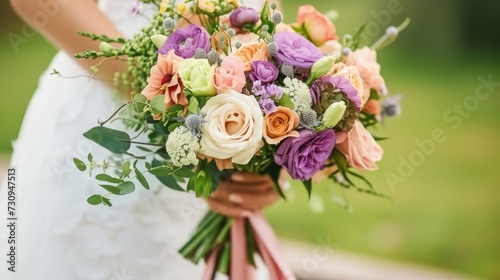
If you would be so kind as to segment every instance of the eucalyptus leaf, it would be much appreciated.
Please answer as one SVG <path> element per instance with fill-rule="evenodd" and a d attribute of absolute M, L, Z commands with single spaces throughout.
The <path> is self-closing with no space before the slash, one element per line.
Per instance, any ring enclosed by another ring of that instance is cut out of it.
<path fill-rule="evenodd" d="M 165 186 L 171 189 L 179 191 L 185 191 L 178 183 L 174 178 L 172 175 L 168 176 L 159 176 L 155 175 L 158 180 Z M 152 168 L 161 166 L 162 165 L 161 162 L 155 159 L 151 162 Z"/>
<path fill-rule="evenodd" d="M 77 158 L 73 158 L 73 161 L 78 169 L 81 171 L 85 171 L 87 168 L 87 167 L 84 162 Z"/>
<path fill-rule="evenodd" d="M 101 197 L 103 204 L 110 207 L 112 206 L 112 204 L 109 198 L 103 197 Z"/>
<path fill-rule="evenodd" d="M 120 189 L 120 195 L 123 195 L 131 193 L 135 190 L 135 185 L 133 182 L 129 181 L 125 181 L 116 186 Z"/>
<path fill-rule="evenodd" d="M 120 194 L 120 189 L 118 187 L 110 185 L 106 185 L 102 184 L 104 185 L 99 185 L 108 191 L 113 194 L 118 195 Z"/>
<path fill-rule="evenodd" d="M 95 194 L 97 195 L 94 195 L 90 196 L 87 200 L 88 203 L 92 205 L 98 205 L 102 203 L 102 197 L 103 196 Z"/>
<path fill-rule="evenodd" d="M 131 171 L 130 166 L 130 162 L 125 162 L 122 167 L 122 177 L 127 177 L 129 175 Z"/>
<path fill-rule="evenodd" d="M 137 179 L 145 189 L 149 190 L 150 188 L 149 184 L 145 177 L 139 170 L 135 169 L 135 174 Z"/>
<path fill-rule="evenodd" d="M 143 112 L 145 107 L 146 107 L 147 102 L 147 98 L 142 94 L 137 94 L 132 98 L 133 102 L 134 110 L 139 113 Z"/>
<path fill-rule="evenodd" d="M 112 129 L 102 126 L 97 126 L 82 134 L 87 138 L 93 141 L 103 147 L 114 153 L 123 153 L 127 151 L 130 147 L 130 136 L 126 133 L 122 131 Z"/>
<path fill-rule="evenodd" d="M 123 180 L 118 178 L 113 177 L 107 174 L 101 173 L 103 174 L 97 174 L 95 178 L 100 181 L 103 181 L 111 183 L 119 183 L 123 182 Z"/>
<path fill-rule="evenodd" d="M 91 153 L 89 153 L 87 157 L 88 161 L 92 163 L 93 159 L 93 157 Z"/>
<path fill-rule="evenodd" d="M 179 168 L 172 173 L 175 175 L 184 178 L 190 178 L 195 176 L 195 173 L 189 169 L 185 168 Z"/>

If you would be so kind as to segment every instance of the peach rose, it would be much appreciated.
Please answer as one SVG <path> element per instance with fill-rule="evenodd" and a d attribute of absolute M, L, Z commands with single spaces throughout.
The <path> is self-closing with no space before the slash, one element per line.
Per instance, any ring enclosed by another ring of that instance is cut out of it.
<path fill-rule="evenodd" d="M 244 71 L 244 65 L 242 60 L 235 57 L 230 56 L 223 59 L 220 67 L 216 68 L 214 76 L 214 85 L 216 89 L 218 94 L 227 89 L 231 89 L 238 92 L 241 92 L 246 83 Z"/>
<path fill-rule="evenodd" d="M 360 76 L 359 72 L 357 68 L 353 66 L 348 66 L 341 62 L 335 65 L 329 73 L 331 75 L 334 77 L 339 76 L 346 78 L 357 91 L 359 96 L 361 100 L 361 107 L 367 102 L 370 95 L 365 95 L 363 80 Z"/>
<path fill-rule="evenodd" d="M 264 120 L 264 134 L 263 136 L 268 144 L 277 144 L 287 137 L 299 137 L 300 135 L 298 131 L 294 130 L 300 123 L 300 118 L 296 112 L 286 107 L 278 106 L 275 111 L 269 114 L 265 115 Z"/>
<path fill-rule="evenodd" d="M 311 5 L 304 5 L 299 7 L 296 26 L 298 27 L 303 26 L 304 30 L 312 42 L 317 46 L 321 46 L 326 42 L 330 40 L 337 40 L 336 29 L 334 24 L 323 14 L 319 12 Z"/>
<path fill-rule="evenodd" d="M 337 132 L 336 137 L 336 146 L 346 157 L 349 165 L 361 171 L 368 170 L 374 170 L 378 168 L 376 162 L 381 160 L 383 155 L 383 150 L 374 139 L 370 133 L 366 130 L 360 121 L 356 121 L 352 130 L 348 132 Z"/>
<path fill-rule="evenodd" d="M 260 60 L 269 61 L 269 53 L 267 48 L 267 44 L 263 41 L 259 41 L 257 42 L 249 43 L 245 44 L 233 53 L 235 57 L 240 58 L 243 62 L 245 67 L 245 71 L 252 71 L 251 62 L 256 61 Z"/>
<path fill-rule="evenodd" d="M 380 73 L 380 66 L 377 62 L 376 52 L 367 47 L 362 48 L 350 53 L 345 59 L 345 64 L 349 66 L 353 66 L 357 68 L 362 79 L 364 84 L 364 96 L 370 96 L 370 90 L 373 89 L 380 93 L 385 94 L 386 89 L 385 82 L 383 78 Z"/>

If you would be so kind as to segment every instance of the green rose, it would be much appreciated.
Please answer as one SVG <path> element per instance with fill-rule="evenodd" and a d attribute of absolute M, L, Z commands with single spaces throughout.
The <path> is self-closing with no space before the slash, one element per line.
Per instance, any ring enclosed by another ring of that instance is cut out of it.
<path fill-rule="evenodd" d="M 213 84 L 214 74 L 214 69 L 209 63 L 207 59 L 197 59 L 192 58 L 183 60 L 179 63 L 178 72 L 185 87 L 195 96 L 212 96 L 216 94 L 216 89 Z"/>

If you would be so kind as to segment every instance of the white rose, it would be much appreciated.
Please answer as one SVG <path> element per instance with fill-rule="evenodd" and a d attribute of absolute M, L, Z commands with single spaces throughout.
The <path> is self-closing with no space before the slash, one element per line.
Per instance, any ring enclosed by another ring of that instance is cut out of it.
<path fill-rule="evenodd" d="M 202 127 L 201 148 L 200 152 L 204 155 L 218 159 L 231 159 L 232 162 L 238 164 L 247 164 L 253 156 L 263 145 L 262 137 L 263 133 L 263 116 L 258 103 L 254 97 L 242 94 L 230 89 L 228 89 L 222 93 L 210 98 L 201 110 L 202 113 L 206 115 L 205 119 L 206 121 Z"/>

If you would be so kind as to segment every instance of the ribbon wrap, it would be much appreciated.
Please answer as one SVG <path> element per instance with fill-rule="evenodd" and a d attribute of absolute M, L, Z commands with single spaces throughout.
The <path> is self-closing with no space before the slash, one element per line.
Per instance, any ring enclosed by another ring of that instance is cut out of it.
<path fill-rule="evenodd" d="M 268 268 L 271 280 L 297 280 L 292 272 L 288 267 L 278 241 L 273 230 L 263 215 L 260 211 L 255 211 L 248 219 L 252 228 L 258 250 L 263 261 Z M 230 275 L 230 280 L 251 280 L 255 279 L 255 270 L 253 266 L 247 262 L 247 251 L 245 225 L 245 218 L 235 218 L 231 227 L 231 252 Z M 220 249 L 215 249 L 208 257 L 206 264 L 205 272 L 202 279 L 207 280 L 213 279 L 216 271 L 217 257 Z"/>

